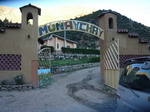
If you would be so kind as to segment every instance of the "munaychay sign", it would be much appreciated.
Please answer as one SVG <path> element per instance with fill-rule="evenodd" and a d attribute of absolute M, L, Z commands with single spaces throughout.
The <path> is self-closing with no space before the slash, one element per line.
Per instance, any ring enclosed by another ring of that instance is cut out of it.
<path fill-rule="evenodd" d="M 65 31 L 78 31 L 88 33 L 95 36 L 100 38 L 103 39 L 104 39 L 103 36 L 103 30 L 99 27 L 93 24 L 86 22 L 74 20 L 61 20 L 63 21 L 58 21 L 52 22 L 39 26 L 39 37 L 41 37 L 48 34 L 56 32 Z"/>

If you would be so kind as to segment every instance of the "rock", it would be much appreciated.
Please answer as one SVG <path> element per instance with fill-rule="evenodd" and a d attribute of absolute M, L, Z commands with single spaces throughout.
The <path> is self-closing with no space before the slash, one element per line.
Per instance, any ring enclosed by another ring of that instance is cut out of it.
<path fill-rule="evenodd" d="M 29 90 L 33 88 L 32 87 L 28 87 Z"/>
<path fill-rule="evenodd" d="M 28 84 L 28 87 L 32 87 L 32 84 Z"/>
<path fill-rule="evenodd" d="M 7 88 L 3 87 L 2 86 L 1 90 L 7 90 Z"/>
<path fill-rule="evenodd" d="M 16 85 L 12 85 L 12 89 L 16 88 Z"/>
<path fill-rule="evenodd" d="M 15 88 L 19 88 L 19 85 L 15 85 Z"/>
<path fill-rule="evenodd" d="M 14 90 L 12 88 L 8 88 L 9 91 Z"/>
<path fill-rule="evenodd" d="M 21 85 L 24 87 L 26 87 L 26 84 Z"/>
<path fill-rule="evenodd" d="M 19 88 L 22 88 L 23 86 L 24 85 L 19 85 Z"/>
<path fill-rule="evenodd" d="M 7 85 L 3 85 L 1 86 L 5 88 L 6 86 Z"/>
<path fill-rule="evenodd" d="M 10 86 L 11 85 L 6 85 L 6 88 L 9 88 Z"/>
<path fill-rule="evenodd" d="M 21 88 L 24 90 L 25 90 L 29 89 L 26 87 Z"/>

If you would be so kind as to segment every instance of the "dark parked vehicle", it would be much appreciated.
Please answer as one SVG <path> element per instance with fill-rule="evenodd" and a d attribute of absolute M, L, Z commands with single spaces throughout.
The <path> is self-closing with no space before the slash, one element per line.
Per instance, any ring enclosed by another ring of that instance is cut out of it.
<path fill-rule="evenodd" d="M 140 58 L 136 58 L 125 61 L 125 66 L 123 71 L 120 76 L 118 89 L 117 90 L 117 96 L 118 94 L 117 103 L 117 112 L 150 112 L 150 57 L 142 57 Z"/>

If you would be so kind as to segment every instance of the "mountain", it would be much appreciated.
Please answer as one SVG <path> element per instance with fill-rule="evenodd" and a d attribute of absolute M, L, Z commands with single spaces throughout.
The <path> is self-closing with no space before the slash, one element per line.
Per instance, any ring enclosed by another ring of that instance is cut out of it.
<path fill-rule="evenodd" d="M 0 6 L 0 19 L 3 20 L 4 20 L 6 17 L 9 21 L 16 22 L 20 23 L 21 21 L 21 14 L 19 10 L 19 9 L 12 8 L 3 6 Z"/>
<path fill-rule="evenodd" d="M 74 18 L 77 20 L 85 21 L 88 22 L 98 25 L 98 19 L 97 19 L 99 15 L 101 15 L 103 13 L 110 12 L 110 11 L 116 14 L 117 18 L 117 27 L 121 29 L 129 29 L 127 30 L 131 33 L 138 33 L 140 38 L 148 38 L 150 41 L 150 27 L 145 26 L 142 24 L 132 20 L 125 16 L 120 14 L 120 13 L 114 11 L 108 10 L 100 10 L 96 11 L 90 14 L 80 17 Z M 67 38 L 69 38 L 70 39 L 78 42 L 78 46 L 84 48 L 88 47 L 91 48 L 95 48 L 97 44 L 99 41 L 99 39 L 91 35 L 85 33 L 75 32 L 68 31 L 67 34 Z M 58 34 L 62 36 L 63 36 L 63 33 L 56 33 Z"/>
<path fill-rule="evenodd" d="M 89 8 L 85 7 L 60 7 L 58 8 L 49 8 L 47 9 L 41 8 L 41 16 L 39 16 L 39 25 L 41 25 L 49 22 L 61 20 L 66 20 L 77 17 L 83 16 L 93 12 L 94 11 L 96 11 L 96 9 Z M 21 13 L 19 9 L 13 8 L 2 6 L 0 6 L 0 19 L 3 20 L 6 18 L 10 21 L 15 22 L 16 22 L 20 23 L 21 21 Z"/>

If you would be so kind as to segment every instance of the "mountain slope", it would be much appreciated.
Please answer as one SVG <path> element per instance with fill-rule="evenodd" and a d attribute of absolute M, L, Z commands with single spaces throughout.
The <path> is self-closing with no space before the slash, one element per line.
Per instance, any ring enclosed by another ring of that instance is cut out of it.
<path fill-rule="evenodd" d="M 61 20 L 67 20 L 73 18 L 78 17 L 89 14 L 90 13 L 91 13 L 97 9 L 93 9 L 85 7 L 60 7 L 58 8 L 52 8 L 46 9 L 42 8 L 41 11 L 41 16 L 39 16 L 39 25 L 41 25 L 49 22 Z M 16 22 L 20 23 L 21 21 L 21 13 L 19 9 L 12 8 L 3 6 L 0 6 L 0 19 L 3 20 L 6 18 L 10 21 L 15 22 Z"/>
<path fill-rule="evenodd" d="M 117 15 L 117 24 L 118 22 L 117 26 L 118 28 L 127 29 L 130 31 L 128 32 L 135 32 L 139 33 L 140 37 L 146 37 L 150 39 L 150 27 L 145 26 L 142 24 L 132 20 L 125 16 L 120 14 L 120 13 L 113 11 L 111 11 Z M 96 18 L 101 14 L 105 12 L 109 12 L 111 10 L 99 10 L 91 14 L 78 18 L 76 18 L 76 19 L 84 21 L 90 22 L 94 24 L 98 25 L 98 20 L 94 19 Z"/>
<path fill-rule="evenodd" d="M 117 15 L 117 27 L 123 29 L 128 29 L 129 32 L 134 33 L 139 33 L 139 37 L 144 38 L 142 37 L 150 39 L 150 27 L 145 26 L 142 24 L 132 20 L 125 16 L 120 14 L 120 13 L 113 11 L 111 11 Z M 99 40 L 93 36 L 92 36 L 88 34 L 82 33 L 78 33 L 78 34 L 75 32 L 68 32 L 67 36 L 68 38 L 78 42 L 79 43 L 79 47 L 88 47 L 92 48 L 96 47 L 96 43 L 97 44 Z M 96 11 L 91 14 L 87 15 L 77 18 L 75 18 L 75 19 L 88 22 L 98 25 L 98 19 L 97 19 L 99 15 L 103 14 L 102 13 L 108 12 L 111 10 L 100 10 Z"/>
<path fill-rule="evenodd" d="M 146 38 L 150 39 L 150 27 L 145 26 L 142 24 L 132 20 L 125 16 L 120 14 L 120 13 L 113 11 L 111 12 L 115 13 L 117 16 L 117 27 L 123 29 L 127 29 L 130 31 L 128 32 L 135 33 L 139 33 L 139 36 L 142 38 Z M 67 31 L 67 38 L 72 40 L 77 41 L 78 45 L 78 47 L 85 48 L 96 48 L 97 44 L 98 46 L 99 40 L 98 38 L 93 36 L 86 33 L 71 31 Z M 98 16 L 102 14 L 103 13 L 108 12 L 111 10 L 100 10 L 96 11 L 90 14 L 80 17 L 73 18 L 77 20 L 89 22 L 94 24 L 98 25 Z M 58 32 L 60 33 L 54 33 L 58 35 L 59 35 L 63 37 L 64 33 L 62 32 Z"/>
<path fill-rule="evenodd" d="M 21 21 L 21 14 L 19 10 L 19 9 L 12 8 L 3 6 L 0 6 L 0 19 L 3 20 L 4 20 L 6 17 L 9 21 L 16 22 L 20 23 Z"/>

